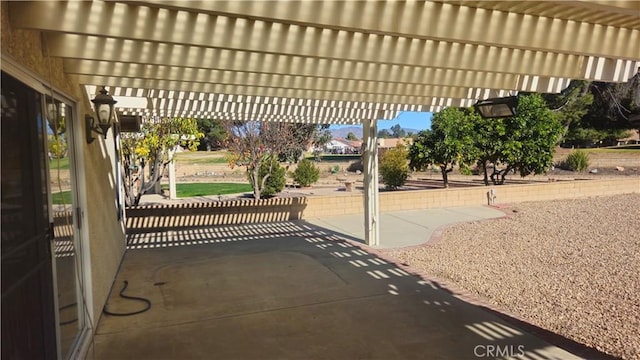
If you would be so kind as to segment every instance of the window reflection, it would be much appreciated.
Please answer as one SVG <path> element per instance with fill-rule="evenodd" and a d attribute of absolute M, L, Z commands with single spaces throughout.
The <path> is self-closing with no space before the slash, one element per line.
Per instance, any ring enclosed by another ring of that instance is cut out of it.
<path fill-rule="evenodd" d="M 48 98 L 46 102 L 47 122 L 47 137 L 49 164 L 50 171 L 49 175 L 52 198 L 52 206 L 57 289 L 58 297 L 58 315 L 60 330 L 61 351 L 64 356 L 68 353 L 81 325 L 79 321 L 78 290 L 77 283 L 79 279 L 76 272 L 78 267 L 75 248 L 73 200 L 72 157 L 70 153 L 69 131 L 68 121 L 71 117 L 71 107 L 59 101 Z"/>

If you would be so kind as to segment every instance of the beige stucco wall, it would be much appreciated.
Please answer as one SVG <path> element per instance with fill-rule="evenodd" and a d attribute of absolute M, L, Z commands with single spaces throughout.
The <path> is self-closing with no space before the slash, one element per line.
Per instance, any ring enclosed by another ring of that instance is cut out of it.
<path fill-rule="evenodd" d="M 94 320 L 98 320 L 125 250 L 124 227 L 117 218 L 115 181 L 112 165 L 114 159 L 102 139 L 88 145 L 84 139 L 84 114 L 91 112 L 89 99 L 75 77 L 64 74 L 61 59 L 48 57 L 40 32 L 12 28 L 7 2 L 1 2 L 1 47 L 3 59 L 11 59 L 32 73 L 42 84 L 53 84 L 53 87 L 79 103 L 74 121 L 80 122 L 82 130 L 76 135 L 77 151 L 81 153 L 83 162 L 79 167 L 77 175 L 84 187 L 79 188 L 80 196 L 86 198 L 86 207 L 83 212 L 88 224 L 87 233 L 89 238 L 82 238 L 83 246 L 88 247 L 90 254 L 90 265 Z M 106 140 L 113 142 L 112 137 Z"/>

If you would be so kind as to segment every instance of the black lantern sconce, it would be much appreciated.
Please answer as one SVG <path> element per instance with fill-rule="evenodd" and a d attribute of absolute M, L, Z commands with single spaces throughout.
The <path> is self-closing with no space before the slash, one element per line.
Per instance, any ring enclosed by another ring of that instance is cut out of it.
<path fill-rule="evenodd" d="M 478 101 L 474 106 L 483 118 L 501 118 L 514 116 L 517 114 L 518 96 L 509 96 L 511 97 L 496 98 L 492 98 Z"/>
<path fill-rule="evenodd" d="M 110 95 L 108 93 L 104 85 L 95 98 L 91 100 L 94 104 L 95 109 L 95 113 L 97 117 L 97 125 L 95 119 L 90 115 L 85 115 L 86 129 L 86 140 L 88 144 L 92 143 L 95 139 L 92 133 L 92 131 L 102 135 L 106 140 L 107 133 L 111 125 L 111 120 L 113 116 L 114 108 L 114 104 L 118 102 Z"/>

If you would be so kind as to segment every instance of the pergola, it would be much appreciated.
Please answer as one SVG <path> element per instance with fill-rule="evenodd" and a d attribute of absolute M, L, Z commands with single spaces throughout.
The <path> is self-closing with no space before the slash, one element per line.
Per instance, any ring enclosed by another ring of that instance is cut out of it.
<path fill-rule="evenodd" d="M 514 94 L 520 91 L 559 92 L 573 79 L 624 82 L 636 73 L 640 64 L 640 1 L 346 1 L 299 0 L 295 1 L 135 1 L 13 2 L 9 4 L 13 27 L 40 30 L 49 55 L 63 59 L 65 73 L 74 74 L 92 93 L 97 86 L 106 85 L 112 95 L 143 99 L 143 105 L 117 108 L 122 115 L 167 116 L 315 123 L 364 124 L 365 143 L 365 231 L 367 244 L 378 244 L 377 120 L 394 118 L 399 111 L 437 111 L 448 106 L 470 106 L 479 99 Z"/>

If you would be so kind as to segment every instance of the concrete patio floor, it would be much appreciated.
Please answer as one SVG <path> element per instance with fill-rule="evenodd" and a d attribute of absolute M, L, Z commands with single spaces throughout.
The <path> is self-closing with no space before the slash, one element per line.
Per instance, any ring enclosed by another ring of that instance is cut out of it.
<path fill-rule="evenodd" d="M 453 207 L 387 212 L 380 212 L 380 243 L 376 248 L 396 248 L 419 245 L 427 242 L 436 234 L 448 226 L 456 223 L 483 220 L 504 217 L 505 213 L 497 209 L 486 206 L 467 206 L 465 207 Z M 309 223 L 364 241 L 364 219 L 362 214 L 354 214 L 308 219 Z"/>
<path fill-rule="evenodd" d="M 573 359 L 577 357 L 532 335 L 484 309 L 466 302 L 436 282 L 413 275 L 409 269 L 383 260 L 355 243 L 357 239 L 304 221 L 226 226 L 134 235 L 130 239 L 130 244 L 109 299 L 109 310 L 117 312 L 136 311 L 145 304 L 118 297 L 124 279 L 130 282 L 126 294 L 148 298 L 154 304 L 148 312 L 128 317 L 101 316 L 91 356 L 97 359 L 470 359 L 494 357 L 528 359 Z"/>

